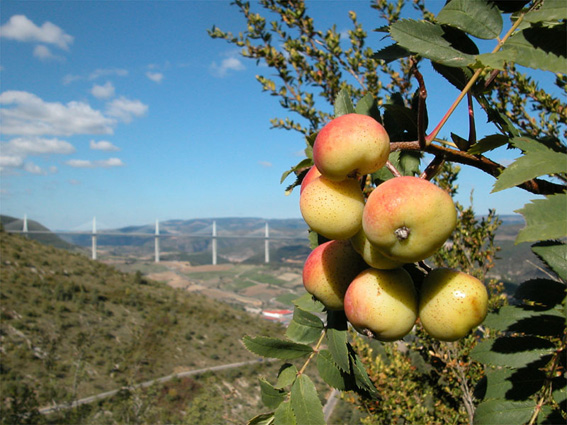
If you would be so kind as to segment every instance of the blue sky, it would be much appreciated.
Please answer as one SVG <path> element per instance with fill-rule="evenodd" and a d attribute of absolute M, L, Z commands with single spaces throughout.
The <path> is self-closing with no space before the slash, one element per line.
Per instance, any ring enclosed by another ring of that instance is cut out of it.
<path fill-rule="evenodd" d="M 298 133 L 270 129 L 270 118 L 286 116 L 276 99 L 263 92 L 254 75 L 269 75 L 271 71 L 239 56 L 234 47 L 223 41 L 210 39 L 206 31 L 214 25 L 237 33 L 244 29 L 244 19 L 228 1 L 1 1 L 0 28 L 1 187 L 1 213 L 18 217 L 27 216 L 53 229 L 72 230 L 92 220 L 93 216 L 106 227 L 146 224 L 159 220 L 209 217 L 299 218 L 298 193 L 286 196 L 279 176 L 300 160 L 305 143 Z M 461 173 L 459 200 L 468 206 L 470 193 L 474 188 L 475 210 L 480 215 L 495 207 L 500 214 L 510 214 L 534 196 L 515 189 L 490 196 L 493 179 L 476 170 L 466 170 Z M 368 1 L 308 1 L 308 10 L 319 27 L 327 28 L 334 22 L 341 31 L 349 28 L 348 10 L 356 10 L 368 30 L 376 26 Z M 438 76 L 427 76 L 431 128 L 444 112 L 443 107 L 436 112 L 430 105 L 450 104 L 458 92 L 437 89 Z M 467 125 L 462 109 L 441 134 L 447 138 L 451 130 L 463 132 Z M 507 164 L 514 158 L 514 151 L 498 151 L 493 158 Z M 377 49 L 389 43 L 373 32 L 371 38 Z M 442 5 L 433 1 L 432 10 Z M 494 132 L 481 126 L 479 131 Z"/>

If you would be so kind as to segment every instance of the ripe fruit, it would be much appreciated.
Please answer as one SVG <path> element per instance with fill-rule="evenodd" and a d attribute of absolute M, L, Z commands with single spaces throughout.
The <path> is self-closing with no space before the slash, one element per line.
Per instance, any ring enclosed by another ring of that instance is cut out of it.
<path fill-rule="evenodd" d="M 373 245 L 369 242 L 362 228 L 357 234 L 350 239 L 355 251 L 359 253 L 366 263 L 373 268 L 385 270 L 400 267 L 403 263 L 387 258 Z"/>
<path fill-rule="evenodd" d="M 463 337 L 482 322 L 487 314 L 488 295 L 484 284 L 474 277 L 462 272 L 441 267 L 430 272 L 423 282 L 419 306 L 419 317 L 424 328 L 432 337 L 445 341 L 454 341 Z"/>
<path fill-rule="evenodd" d="M 362 214 L 364 206 L 364 196 L 357 180 L 353 179 L 348 179 L 338 182 L 332 181 L 320 176 L 310 182 L 304 189 L 300 196 L 300 211 L 305 221 L 311 229 L 329 239 L 347 239 L 353 236 L 360 230 L 362 223 Z"/>
<path fill-rule="evenodd" d="M 362 272 L 352 281 L 347 290 L 344 299 L 344 311 L 349 322 L 360 332 L 382 341 L 392 341 L 400 339 L 412 329 L 417 318 L 418 300 L 413 281 L 407 271 L 401 268 L 390 270 L 379 270 L 370 268 Z"/>
<path fill-rule="evenodd" d="M 339 241 L 335 240 L 321 244 L 311 252 L 306 261 L 303 270 L 303 283 L 307 291 L 324 304 L 328 310 L 343 310 L 343 305 L 344 295 L 348 286 L 351 282 L 363 269 L 367 267 L 361 257 L 352 247 L 348 240 Z"/>
<path fill-rule="evenodd" d="M 326 178 L 335 181 L 343 180 L 349 176 L 354 176 L 372 173 L 383 167 L 388 158 L 390 151 L 389 137 L 383 126 L 371 117 L 360 114 L 351 113 L 337 117 L 324 126 L 318 134 L 313 147 L 313 157 L 315 165 Z"/>
<path fill-rule="evenodd" d="M 391 179 L 379 185 L 370 195 L 365 206 L 363 216 L 363 229 L 370 242 L 374 245 L 386 256 L 394 260 L 407 263 L 420 261 L 430 256 L 440 248 L 456 227 L 457 215 L 453 201 L 450 195 L 429 181 L 415 177 L 405 176 Z"/>
<path fill-rule="evenodd" d="M 321 175 L 321 174 L 318 169 L 314 166 L 312 166 L 306 174 L 303 179 L 300 188 L 300 194 L 302 193 L 306 185 L 316 178 Z"/>

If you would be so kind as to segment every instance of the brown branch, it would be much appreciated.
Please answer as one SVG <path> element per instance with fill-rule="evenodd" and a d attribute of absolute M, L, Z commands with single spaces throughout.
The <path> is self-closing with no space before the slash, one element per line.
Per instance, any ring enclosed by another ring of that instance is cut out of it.
<path fill-rule="evenodd" d="M 417 62 L 413 56 L 411 59 L 411 69 L 414 75 L 417 80 L 419 85 L 419 89 L 418 110 L 418 120 L 417 124 L 418 136 L 418 140 L 422 149 L 426 147 L 426 133 L 425 122 L 426 104 L 427 92 L 424 81 L 423 76 L 420 72 L 417 67 Z"/>
<path fill-rule="evenodd" d="M 505 167 L 481 155 L 474 155 L 442 146 L 430 144 L 422 151 L 436 155 L 444 155 L 445 160 L 471 166 L 485 172 L 493 177 L 497 177 L 501 174 Z M 563 193 L 567 190 L 566 186 L 535 178 L 516 186 L 534 194 L 547 195 Z M 401 150 L 404 151 L 417 151 L 421 150 L 418 140 L 408 142 L 395 142 L 391 143 L 391 151 Z"/>

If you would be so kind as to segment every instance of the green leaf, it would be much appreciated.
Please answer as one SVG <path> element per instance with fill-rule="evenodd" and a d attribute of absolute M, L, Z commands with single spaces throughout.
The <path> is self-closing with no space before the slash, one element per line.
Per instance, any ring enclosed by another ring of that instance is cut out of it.
<path fill-rule="evenodd" d="M 280 389 L 286 387 L 290 385 L 295 381 L 298 371 L 296 366 L 292 364 L 287 363 L 281 366 L 278 374 L 278 378 L 275 387 Z"/>
<path fill-rule="evenodd" d="M 474 347 L 471 352 L 471 358 L 479 362 L 496 366 L 503 366 L 519 368 L 539 360 L 544 356 L 548 355 L 554 351 L 554 345 L 550 342 L 544 339 L 532 336 L 524 336 L 520 337 L 501 337 L 496 339 L 486 340 L 481 342 Z"/>
<path fill-rule="evenodd" d="M 494 400 L 489 400 L 481 403 L 476 409 L 473 421 L 475 425 L 500 425 L 523 424 L 529 421 L 536 404 L 532 401 L 516 401 Z"/>
<path fill-rule="evenodd" d="M 303 374 L 298 376 L 292 387 L 290 400 L 292 409 L 298 424 L 305 425 L 325 425 L 324 417 L 321 403 L 318 396 L 316 388 L 310 378 L 306 375 Z"/>
<path fill-rule="evenodd" d="M 489 315 L 484 322 L 485 326 L 501 331 L 514 332 L 533 335 L 546 336 L 560 336 L 563 332 L 565 323 L 565 319 L 561 313 L 556 310 L 552 309 L 541 310 L 541 308 L 537 309 L 532 306 L 521 306 L 509 305 L 501 308 L 497 313 Z"/>
<path fill-rule="evenodd" d="M 503 25 L 502 16 L 498 9 L 491 4 L 483 0 L 452 0 L 446 4 L 437 16 L 437 22 L 455 27 L 473 36 L 483 39 L 494 39 L 498 37 L 502 31 Z"/>
<path fill-rule="evenodd" d="M 299 308 L 294 309 L 293 317 L 286 331 L 286 336 L 291 340 L 295 342 L 308 344 L 317 340 L 320 336 L 324 328 L 323 322 L 316 316 Z"/>
<path fill-rule="evenodd" d="M 525 14 L 524 21 L 534 23 L 546 21 L 556 21 L 556 22 L 567 19 L 567 8 L 565 4 L 564 0 L 545 0 L 541 6 L 541 7 L 535 10 L 532 10 Z"/>
<path fill-rule="evenodd" d="M 291 402 L 289 400 L 281 403 L 275 411 L 274 414 L 274 425 L 297 425 L 297 422 L 291 406 Z"/>
<path fill-rule="evenodd" d="M 378 391 L 370 379 L 364 366 L 360 358 L 356 352 L 351 348 L 349 351 L 351 358 L 353 371 L 355 378 L 355 383 L 358 388 L 364 391 L 373 397 L 378 397 Z"/>
<path fill-rule="evenodd" d="M 306 293 L 293 301 L 293 304 L 297 307 L 305 311 L 314 312 L 322 312 L 325 310 L 325 306 L 321 302 L 317 300 L 310 293 Z"/>
<path fill-rule="evenodd" d="M 339 116 L 355 112 L 355 109 L 350 97 L 350 95 L 347 89 L 341 89 L 336 98 L 335 97 L 334 112 L 334 116 L 335 118 Z"/>
<path fill-rule="evenodd" d="M 432 61 L 433 68 L 449 82 L 459 90 L 463 90 L 473 74 L 469 68 L 463 68 L 449 67 Z"/>
<path fill-rule="evenodd" d="M 546 378 L 545 373 L 537 368 L 527 367 L 528 368 L 516 369 L 501 368 L 499 369 L 487 368 L 485 372 L 487 379 L 487 389 L 484 400 L 493 399 L 524 400 L 536 393 L 540 390 L 544 383 Z"/>
<path fill-rule="evenodd" d="M 332 353 L 328 350 L 321 350 L 317 356 L 317 368 L 320 376 L 328 385 L 341 391 L 347 390 L 351 388 L 349 384 L 349 375 L 339 368 L 333 359 Z"/>
<path fill-rule="evenodd" d="M 534 28 L 530 27 L 518 32 L 509 38 L 502 50 L 495 53 L 489 53 L 478 55 L 476 67 L 480 63 L 481 66 L 487 66 L 496 69 L 504 69 L 506 62 L 512 62 L 526 67 L 559 73 L 564 73 L 567 66 L 566 49 L 567 51 L 567 26 L 564 22 L 563 24 L 549 28 L 542 27 Z"/>
<path fill-rule="evenodd" d="M 563 193 L 548 196 L 544 199 L 533 200 L 521 209 L 514 212 L 522 213 L 526 222 L 526 226 L 518 233 L 515 244 L 526 242 L 534 242 L 549 239 L 558 239 L 567 236 L 567 221 L 565 213 L 567 206 L 567 194 Z"/>
<path fill-rule="evenodd" d="M 307 345 L 292 342 L 270 337 L 256 337 L 244 336 L 243 339 L 244 344 L 248 350 L 263 357 L 272 358 L 276 358 L 284 360 L 299 358 L 308 355 L 313 351 L 311 347 Z"/>
<path fill-rule="evenodd" d="M 377 102 L 375 98 L 371 93 L 367 93 L 364 97 L 359 100 L 354 111 L 358 114 L 366 115 L 372 117 L 378 122 L 382 122 L 380 114 L 378 108 Z"/>
<path fill-rule="evenodd" d="M 273 386 L 268 382 L 264 379 L 259 379 L 261 391 L 261 397 L 263 404 L 267 407 L 271 409 L 277 408 L 280 404 L 286 397 L 286 393 L 284 390 L 278 389 Z"/>
<path fill-rule="evenodd" d="M 510 139 L 507 136 L 499 134 L 495 134 L 486 136 L 480 140 L 469 149 L 468 153 L 475 155 L 484 153 L 492 150 L 504 145 L 504 144 L 508 143 Z"/>
<path fill-rule="evenodd" d="M 274 413 L 263 413 L 265 414 L 260 414 L 249 420 L 247 424 L 250 425 L 270 425 L 274 423 Z"/>
<path fill-rule="evenodd" d="M 300 170 L 305 169 L 313 165 L 313 161 L 310 159 L 304 159 L 290 169 L 283 173 L 280 180 L 280 184 L 283 183 L 286 178 L 292 173 L 297 172 Z"/>
<path fill-rule="evenodd" d="M 544 241 L 532 245 L 532 251 L 554 272 L 563 280 L 567 281 L 567 245 L 558 241 Z"/>
<path fill-rule="evenodd" d="M 539 176 L 555 174 L 556 173 L 567 173 L 567 155 L 548 149 L 543 150 L 538 150 L 528 151 L 505 169 L 498 177 L 493 188 L 492 193 L 500 191 L 515 186 Z M 515 139 L 511 139 L 512 145 Z M 537 145 L 542 145 L 534 141 Z"/>
<path fill-rule="evenodd" d="M 338 312 L 330 311 L 328 315 L 326 335 L 328 348 L 335 362 L 342 371 L 349 372 L 350 366 L 348 351 L 348 341 L 346 317 L 343 312 Z"/>
<path fill-rule="evenodd" d="M 390 33 L 393 39 L 401 46 L 413 52 L 429 59 L 447 66 L 460 67 L 464 67 L 474 62 L 475 58 L 473 55 L 462 52 L 452 47 L 451 42 L 447 40 L 447 31 L 439 25 L 429 22 L 404 19 L 393 23 L 390 28 Z"/>
<path fill-rule="evenodd" d="M 548 279 L 539 278 L 535 279 L 531 279 L 522 283 L 516 290 L 513 297 L 521 301 L 531 303 L 549 308 L 561 304 L 566 294 L 566 289 L 563 283 Z"/>
<path fill-rule="evenodd" d="M 387 64 L 409 56 L 412 54 L 407 48 L 402 47 L 398 44 L 393 44 L 383 48 L 375 53 L 372 57 L 376 60 L 384 60 Z"/>

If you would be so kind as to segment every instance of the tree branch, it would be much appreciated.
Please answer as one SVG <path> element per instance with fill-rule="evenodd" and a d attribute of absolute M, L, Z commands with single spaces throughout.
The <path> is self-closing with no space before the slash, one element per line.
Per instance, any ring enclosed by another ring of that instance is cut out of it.
<path fill-rule="evenodd" d="M 431 144 L 422 150 L 433 155 L 444 155 L 445 160 L 471 166 L 487 173 L 496 178 L 501 174 L 505 167 L 481 155 L 475 155 L 441 146 Z M 567 190 L 566 186 L 535 178 L 522 183 L 518 187 L 535 194 L 547 195 L 563 193 Z M 391 142 L 391 151 L 401 150 L 402 151 L 421 151 L 419 141 L 410 141 L 408 142 Z"/>

